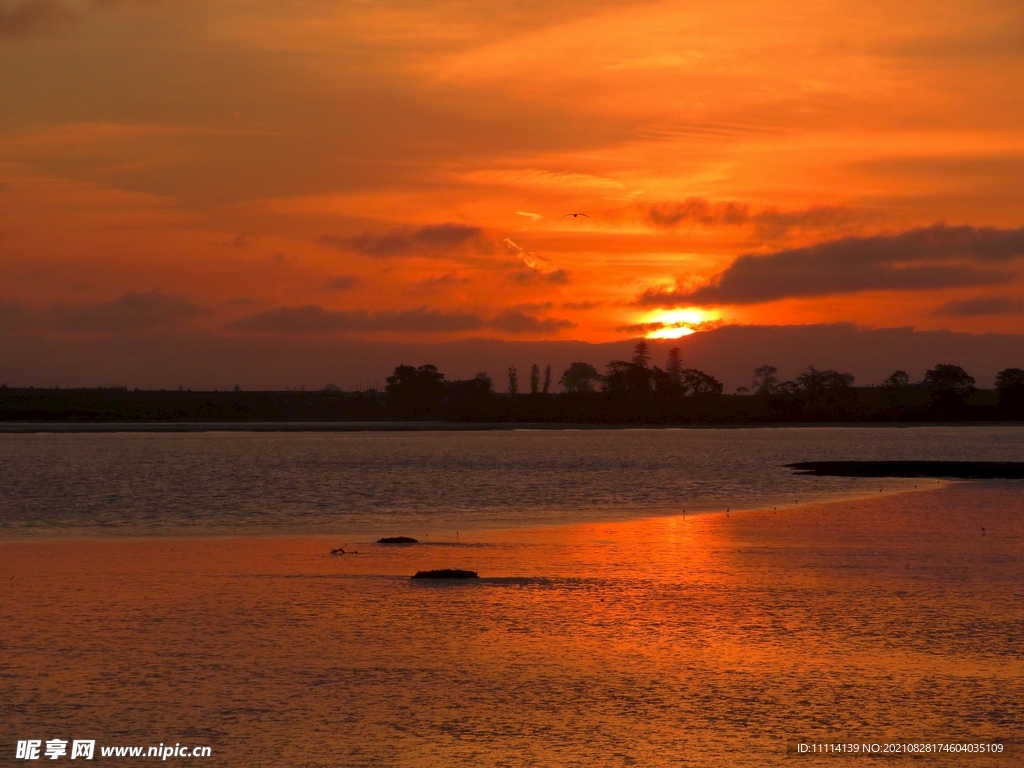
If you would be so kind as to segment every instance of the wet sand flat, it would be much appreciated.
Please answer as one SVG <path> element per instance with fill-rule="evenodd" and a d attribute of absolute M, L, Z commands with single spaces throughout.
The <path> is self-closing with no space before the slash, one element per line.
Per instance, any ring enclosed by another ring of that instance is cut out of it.
<path fill-rule="evenodd" d="M 317 537 L 0 542 L 2 745 L 12 756 L 16 739 L 96 739 L 98 745 L 211 745 L 214 756 L 202 764 L 235 766 L 816 765 L 826 759 L 786 757 L 787 741 L 975 741 L 1024 735 L 1024 486 L 1014 481 L 956 483 L 914 493 L 783 509 L 507 531 L 469 531 L 401 548 L 350 541 L 343 557 L 328 552 L 346 541 Z M 482 578 L 460 583 L 420 583 L 408 579 L 415 571 L 451 567 L 477 571 Z M 924 765 L 964 765 L 962 756 L 933 756 L 915 761 Z M 1020 765 L 1017 758 L 967 758 L 968 765 Z"/>

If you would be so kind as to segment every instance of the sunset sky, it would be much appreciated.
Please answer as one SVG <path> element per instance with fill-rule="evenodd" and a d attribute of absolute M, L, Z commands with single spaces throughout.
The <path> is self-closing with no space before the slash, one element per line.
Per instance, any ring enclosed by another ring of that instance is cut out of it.
<path fill-rule="evenodd" d="M 1017 0 L 623 2 L 296 0 L 0 0 L 0 334 L 92 340 L 151 333 L 254 338 L 348 338 L 430 342 L 465 338 L 619 340 L 641 335 L 670 336 L 723 324 L 774 325 L 850 322 L 868 328 L 899 327 L 979 333 L 1024 333 L 1024 5 Z"/>

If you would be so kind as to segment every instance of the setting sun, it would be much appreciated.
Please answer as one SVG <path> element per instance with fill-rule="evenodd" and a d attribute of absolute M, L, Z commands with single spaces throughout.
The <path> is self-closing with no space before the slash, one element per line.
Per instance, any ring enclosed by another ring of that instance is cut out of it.
<path fill-rule="evenodd" d="M 676 339 L 693 334 L 706 324 L 719 319 L 719 313 L 692 308 L 679 310 L 661 311 L 650 314 L 644 321 L 644 325 L 649 328 L 646 337 L 650 339 Z"/>

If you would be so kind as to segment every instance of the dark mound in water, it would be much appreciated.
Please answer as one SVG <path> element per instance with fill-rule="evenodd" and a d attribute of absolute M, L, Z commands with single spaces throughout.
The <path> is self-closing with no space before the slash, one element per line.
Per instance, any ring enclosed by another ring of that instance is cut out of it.
<path fill-rule="evenodd" d="M 802 462 L 785 465 L 799 474 L 819 476 L 856 477 L 943 478 L 964 479 L 1024 479 L 1024 462 L 919 461 L 830 461 L 826 462 Z"/>
<path fill-rule="evenodd" d="M 418 543 L 418 540 L 414 538 L 405 536 L 398 536 L 394 537 L 385 537 L 377 540 L 377 544 L 414 544 Z"/>
<path fill-rule="evenodd" d="M 477 572 L 458 569 L 438 569 L 440 570 L 419 571 L 411 578 L 415 579 L 464 579 L 479 578 Z"/>

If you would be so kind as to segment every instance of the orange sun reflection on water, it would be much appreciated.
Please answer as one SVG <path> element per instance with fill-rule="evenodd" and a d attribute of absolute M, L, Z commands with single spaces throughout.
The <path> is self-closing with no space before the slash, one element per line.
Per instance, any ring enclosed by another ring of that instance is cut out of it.
<path fill-rule="evenodd" d="M 792 737 L 825 738 L 837 728 L 867 738 L 902 740 L 905 722 L 927 735 L 955 723 L 969 723 L 974 738 L 993 741 L 1021 719 L 1021 665 L 1014 630 L 1024 619 L 1018 599 L 1024 500 L 1015 488 L 964 485 L 824 504 L 508 530 L 463 531 L 460 540 L 434 530 L 431 544 L 392 549 L 352 537 L 353 557 L 328 554 L 345 539 L 308 536 L 166 539 L 0 541 L 0 581 L 14 598 L 0 603 L 5 645 L 17 653 L 16 673 L 5 681 L 11 732 L 56 731 L 70 723 L 84 732 L 146 733 L 156 721 L 165 732 L 195 734 L 193 744 L 210 743 L 228 767 L 313 763 L 329 752 L 342 766 L 399 762 L 404 766 L 521 764 L 523 755 L 540 755 L 538 762 L 601 765 L 617 749 L 626 749 L 644 766 L 675 766 L 680 754 L 702 755 L 699 764 L 745 768 L 792 765 L 783 743 Z M 482 578 L 458 583 L 413 583 L 408 577 L 418 570 L 455 566 L 475 570 Z M 962 763 L 939 756 L 928 765 L 950 766 Z"/>

